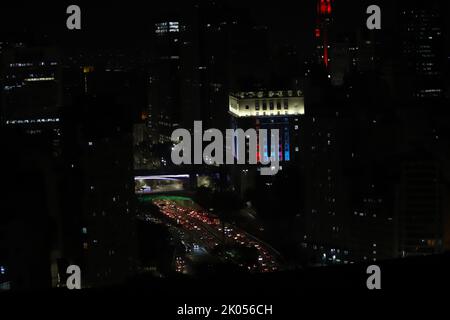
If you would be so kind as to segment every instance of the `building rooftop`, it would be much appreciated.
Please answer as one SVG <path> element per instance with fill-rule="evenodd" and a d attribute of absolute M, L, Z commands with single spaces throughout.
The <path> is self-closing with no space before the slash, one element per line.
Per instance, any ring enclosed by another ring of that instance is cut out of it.
<path fill-rule="evenodd" d="M 299 90 L 277 90 L 275 91 L 258 91 L 238 92 L 230 93 L 230 96 L 240 99 L 245 99 L 262 98 L 260 99 L 269 98 L 282 98 L 299 97 L 303 97 L 303 91 Z"/>

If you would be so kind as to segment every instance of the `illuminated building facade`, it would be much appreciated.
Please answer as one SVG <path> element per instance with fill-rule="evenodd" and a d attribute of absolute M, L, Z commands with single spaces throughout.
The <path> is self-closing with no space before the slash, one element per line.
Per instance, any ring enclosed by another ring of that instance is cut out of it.
<path fill-rule="evenodd" d="M 304 99 L 302 90 L 287 90 L 289 91 L 247 92 L 241 92 L 229 95 L 229 111 L 233 120 L 233 127 L 244 129 L 252 128 L 257 129 L 279 129 L 279 158 L 281 162 L 289 162 L 297 159 L 300 150 L 299 141 L 301 117 L 304 115 Z M 270 146 L 264 146 L 264 156 L 268 158 Z M 261 146 L 258 145 L 258 151 Z"/>

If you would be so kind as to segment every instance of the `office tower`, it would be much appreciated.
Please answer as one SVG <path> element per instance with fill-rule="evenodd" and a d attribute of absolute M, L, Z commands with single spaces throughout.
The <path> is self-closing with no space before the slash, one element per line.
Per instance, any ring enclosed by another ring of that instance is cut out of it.
<path fill-rule="evenodd" d="M 15 290 L 51 287 L 58 283 L 57 263 L 62 254 L 62 221 L 58 198 L 58 169 L 61 151 L 60 140 L 60 116 L 62 101 L 61 70 L 59 53 L 55 48 L 41 47 L 28 47 L 21 43 L 6 45 L 2 55 L 1 71 L 2 87 L 0 107 L 2 152 L 4 163 L 2 175 L 8 187 L 4 194 L 1 210 L 4 214 L 1 224 L 0 258 L 3 269 L 3 275 L 8 279 L 8 287 Z"/>
<path fill-rule="evenodd" d="M 205 127 L 225 129 L 229 121 L 228 110 L 221 107 L 228 104 L 228 92 L 239 89 L 243 83 L 251 90 L 255 86 L 266 85 L 269 52 L 267 38 L 267 30 L 264 26 L 253 23 L 248 11 L 244 10 L 238 12 L 216 2 L 208 1 L 197 1 L 193 4 L 185 4 L 168 14 L 164 14 L 165 18 L 155 19 L 153 37 L 155 41 L 154 53 L 149 67 L 150 109 L 149 114 L 152 126 L 162 125 L 161 130 L 166 131 L 165 123 L 172 127 L 179 125 L 184 128 L 191 128 L 194 120 L 202 120 Z"/>
<path fill-rule="evenodd" d="M 444 133 L 448 128 L 441 120 L 448 116 L 445 98 L 445 41 L 446 31 L 443 13 L 447 11 L 448 6 L 445 1 L 399 1 L 397 9 L 398 13 L 399 60 L 396 69 L 396 84 L 398 91 L 397 96 L 402 107 L 400 114 L 404 123 L 402 129 L 400 172 L 396 210 L 398 225 L 397 230 L 397 256 L 404 256 L 437 253 L 443 251 L 444 233 L 443 223 L 446 210 L 445 181 L 448 172 L 446 157 L 446 138 Z"/>
<path fill-rule="evenodd" d="M 401 177 L 398 189 L 398 255 L 404 257 L 425 254 L 431 254 L 443 252 L 444 214 L 444 202 L 443 198 L 444 186 L 442 182 L 442 170 L 438 162 L 424 158 L 416 157 L 418 159 L 404 162 L 401 169 Z"/>
<path fill-rule="evenodd" d="M 28 134 L 23 129 L 2 127 L 0 143 L 2 148 L 2 177 L 4 184 L 7 188 L 2 192 L 0 228 L 0 264 L 3 268 L 2 275 L 8 283 L 8 287 L 13 290 L 25 290 L 49 288 L 58 284 L 57 262 L 62 253 L 62 225 L 58 197 L 58 159 L 53 156 L 53 148 L 52 141 L 44 134 Z"/>
<path fill-rule="evenodd" d="M 118 64 L 114 66 L 94 63 L 89 63 L 88 93 L 74 98 L 72 102 L 65 107 L 63 117 L 63 153 L 61 198 L 63 199 L 63 208 L 65 227 L 64 239 L 65 249 L 61 261 L 62 271 L 67 264 L 79 264 L 83 274 L 83 287 L 88 287 L 123 282 L 136 271 L 135 219 L 133 168 L 133 148 L 132 125 L 135 119 L 135 113 L 140 96 L 145 96 L 145 87 L 131 85 L 139 75 L 131 69 L 125 68 L 116 60 Z M 84 67 L 78 69 L 80 81 L 84 82 Z"/>
<path fill-rule="evenodd" d="M 398 1 L 398 7 L 399 53 L 397 85 L 400 91 L 399 94 L 409 101 L 422 102 L 432 100 L 441 99 L 444 95 L 444 90 L 443 75 L 445 58 L 443 12 L 446 12 L 444 1 Z"/>
<path fill-rule="evenodd" d="M 315 32 L 316 42 L 316 46 L 318 62 L 326 68 L 328 68 L 331 59 L 330 58 L 330 26 L 332 22 L 333 17 L 332 16 L 333 7 L 332 6 L 332 0 L 317 0 L 317 19 Z"/>
<path fill-rule="evenodd" d="M 335 36 L 335 41 L 333 46 L 331 49 L 331 54 L 333 57 L 333 64 L 330 65 L 330 72 L 333 85 L 343 85 L 344 77 L 350 75 L 348 74 L 354 72 L 365 74 L 372 73 L 376 71 L 380 72 L 379 68 L 381 64 L 382 52 L 381 48 L 388 45 L 388 41 L 381 43 L 380 38 L 376 31 L 361 28 L 356 31 L 348 32 L 343 32 Z"/>
<path fill-rule="evenodd" d="M 56 49 L 47 47 L 37 48 L 32 48 L 23 46 L 10 49 L 3 52 L 2 65 L 2 76 L 4 84 L 2 95 L 2 124 L 11 125 L 21 124 L 25 125 L 51 123 L 57 123 L 59 120 L 58 116 L 62 103 L 62 89 L 61 68 L 59 54 Z"/>
<path fill-rule="evenodd" d="M 333 86 L 340 86 L 344 84 L 344 79 L 351 71 L 355 69 L 357 60 L 356 54 L 358 49 L 354 37 L 350 34 L 340 34 L 336 39 L 332 49 L 333 62 L 330 67 L 331 82 Z"/>
<path fill-rule="evenodd" d="M 398 161 L 395 155 L 398 141 L 398 124 L 392 120 L 393 114 L 379 113 L 371 113 L 367 109 L 348 119 L 348 133 L 343 154 L 344 176 L 346 180 L 348 208 L 347 227 L 346 233 L 348 246 L 352 260 L 357 261 L 377 261 L 396 257 L 394 244 L 395 226 L 395 185 L 397 181 Z"/>
<path fill-rule="evenodd" d="M 178 18 L 168 18 L 154 23 L 154 31 L 151 37 L 154 44 L 154 50 L 150 59 L 148 79 L 148 117 L 146 122 L 152 137 L 153 143 L 165 143 L 171 141 L 171 134 L 174 129 L 179 126 L 181 118 L 182 103 L 181 88 L 183 81 L 183 71 L 185 68 L 182 61 L 181 51 L 184 41 L 183 26 Z"/>
<path fill-rule="evenodd" d="M 302 147 L 302 153 L 304 170 L 305 206 L 301 217 L 303 224 L 299 231 L 302 235 L 302 245 L 309 254 L 311 263 L 327 264 L 340 263 L 350 263 L 350 257 L 347 239 L 348 217 L 347 213 L 348 203 L 346 197 L 347 186 L 344 179 L 344 166 L 341 160 L 344 155 L 347 136 L 348 120 L 335 114 L 316 114 L 308 109 L 304 119 L 304 141 Z"/>

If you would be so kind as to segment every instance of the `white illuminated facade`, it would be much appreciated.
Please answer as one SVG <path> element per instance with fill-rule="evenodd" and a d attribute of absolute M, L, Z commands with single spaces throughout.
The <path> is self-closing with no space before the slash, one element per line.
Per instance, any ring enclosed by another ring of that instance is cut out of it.
<path fill-rule="evenodd" d="M 279 134 L 279 142 L 278 159 L 282 162 L 287 162 L 294 161 L 299 158 L 300 150 L 300 135 L 302 123 L 301 118 L 305 114 L 304 97 L 302 90 L 280 90 L 278 91 L 238 92 L 229 95 L 229 112 L 232 117 L 232 125 L 234 129 L 240 128 L 245 130 L 251 128 L 255 129 L 278 130 Z M 265 160 L 274 155 L 274 151 L 272 147 L 272 143 L 270 141 L 265 145 L 258 145 L 257 149 L 262 151 L 263 156 Z"/>
<path fill-rule="evenodd" d="M 156 29 L 155 31 L 157 35 L 163 35 L 169 33 L 177 33 L 180 31 L 180 27 L 179 22 L 163 22 L 155 24 Z"/>
<path fill-rule="evenodd" d="M 305 113 L 303 92 L 300 90 L 290 90 L 286 91 L 248 92 L 241 92 L 229 95 L 229 112 L 235 117 L 259 117 L 257 118 L 280 116 L 289 116 L 302 115 Z"/>

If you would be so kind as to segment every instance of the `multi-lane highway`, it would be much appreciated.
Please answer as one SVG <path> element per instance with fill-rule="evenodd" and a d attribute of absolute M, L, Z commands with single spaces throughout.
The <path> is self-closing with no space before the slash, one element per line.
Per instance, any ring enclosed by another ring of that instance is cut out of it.
<path fill-rule="evenodd" d="M 271 272 L 279 270 L 279 256 L 277 252 L 255 237 L 236 227 L 222 224 L 218 218 L 199 208 L 192 203 L 191 205 L 174 200 L 161 198 L 153 201 L 163 215 L 174 223 L 179 228 L 181 228 L 186 236 L 186 242 L 189 242 L 193 249 L 198 252 L 204 251 L 210 253 L 220 244 L 237 245 L 249 248 L 255 248 L 258 254 L 257 262 L 253 265 L 247 266 L 250 271 L 259 272 Z"/>

